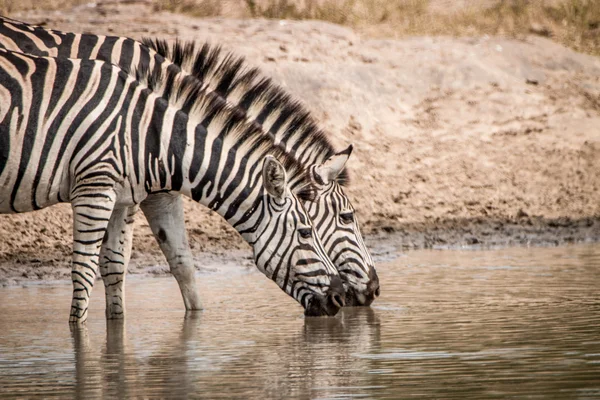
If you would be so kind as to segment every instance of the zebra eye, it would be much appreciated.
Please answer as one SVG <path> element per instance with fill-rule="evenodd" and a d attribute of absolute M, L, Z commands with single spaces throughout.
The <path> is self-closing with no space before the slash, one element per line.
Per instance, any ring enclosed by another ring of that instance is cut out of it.
<path fill-rule="evenodd" d="M 310 228 L 302 228 L 298 229 L 299 236 L 305 239 L 312 237 L 312 229 Z"/>
<path fill-rule="evenodd" d="M 348 224 L 352 223 L 354 221 L 354 217 L 352 212 L 348 212 L 346 213 L 342 213 L 340 214 L 340 218 L 343 223 Z"/>

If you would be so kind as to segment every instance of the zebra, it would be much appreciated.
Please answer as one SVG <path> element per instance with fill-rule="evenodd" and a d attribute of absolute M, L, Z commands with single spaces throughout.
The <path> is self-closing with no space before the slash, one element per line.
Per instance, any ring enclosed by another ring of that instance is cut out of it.
<path fill-rule="evenodd" d="M 62 202 L 70 202 L 73 212 L 73 255 L 72 270 L 73 292 L 69 322 L 79 325 L 85 323 L 101 249 L 113 233 L 108 228 L 114 218 L 122 218 L 133 205 L 143 205 L 150 194 L 161 194 L 160 201 L 167 203 L 170 193 L 185 195 L 215 211 L 231 224 L 252 247 L 257 268 L 304 307 L 306 316 L 335 315 L 344 304 L 344 288 L 336 268 L 329 260 L 301 202 L 315 195 L 308 172 L 294 159 L 273 145 L 264 135 L 217 96 L 202 93 L 203 87 L 194 79 L 189 79 L 173 70 L 138 70 L 135 77 L 106 61 L 40 57 L 0 49 L 0 214 L 33 211 Z M 168 225 L 159 229 L 158 238 L 169 238 Z M 303 182 L 303 186 L 290 187 L 291 180 Z M 125 255 L 113 250 L 115 256 L 125 260 Z M 161 207 L 156 200 L 151 207 Z"/>
<path fill-rule="evenodd" d="M 316 188 L 316 197 L 304 205 L 330 257 L 336 266 L 345 284 L 347 304 L 353 306 L 370 305 L 380 293 L 379 281 L 372 258 L 363 240 L 353 206 L 342 188 L 351 180 L 345 166 L 353 150 L 353 145 L 337 153 L 324 132 L 319 129 L 315 121 L 303 105 L 294 99 L 270 79 L 263 76 L 257 68 L 249 67 L 244 58 L 224 51 L 219 47 L 205 43 L 199 47 L 192 41 L 184 42 L 177 40 L 171 43 L 164 40 L 144 38 L 141 42 L 152 50 L 175 63 L 203 82 L 208 91 L 214 92 L 245 114 L 247 119 L 260 126 L 275 144 L 284 148 L 286 152 L 305 165 L 309 165 L 313 184 Z"/>
<path fill-rule="evenodd" d="M 184 221 L 182 197 L 163 193 L 150 193 L 143 203 L 124 208 L 115 209 L 108 225 L 105 240 L 100 253 L 99 268 L 105 287 L 106 318 L 111 319 L 119 319 L 125 316 L 125 293 L 124 282 L 131 253 L 134 215 L 142 209 L 154 236 L 168 262 L 171 272 L 178 284 L 186 311 L 190 311 L 203 309 L 194 275 L 195 268 L 185 229 L 180 227 L 179 221 Z M 115 58 L 119 58 L 113 64 L 118 65 L 130 72 L 143 69 L 148 71 L 168 65 L 163 58 L 131 39 L 114 37 L 104 37 L 86 34 L 80 35 L 49 30 L 5 17 L 0 17 L 0 48 L 40 56 L 89 59 L 96 59 L 110 62 Z"/>
<path fill-rule="evenodd" d="M 369 305 L 379 294 L 379 282 L 371 256 L 363 241 L 353 207 L 342 188 L 349 180 L 344 166 L 352 151 L 352 146 L 337 154 L 323 132 L 319 130 L 308 113 L 279 87 L 261 76 L 257 69 L 245 67 L 244 60 L 206 44 L 197 52 L 194 43 L 175 42 L 171 47 L 164 41 L 147 39 L 143 41 L 149 48 L 129 38 L 68 33 L 47 29 L 0 17 L 0 47 L 38 55 L 48 55 L 81 58 L 94 58 L 109 61 L 124 68 L 134 65 L 150 68 L 168 68 L 171 61 L 189 71 L 203 83 L 206 91 L 214 93 L 226 99 L 231 106 L 236 108 L 262 129 L 268 117 L 278 117 L 271 121 L 270 130 L 265 132 L 277 145 L 283 145 L 293 157 L 312 165 L 313 185 L 318 188 L 314 201 L 306 202 L 305 206 L 342 278 L 346 289 L 347 305 Z M 180 284 L 187 309 L 197 302 L 194 287 L 183 271 L 194 271 L 191 262 L 181 263 L 177 269 L 171 260 L 192 260 L 185 232 L 181 203 L 177 202 L 169 211 L 179 223 L 172 225 L 178 231 L 176 244 L 161 246 L 171 267 Z M 100 270 L 109 273 L 123 272 L 122 266 L 109 264 Z M 116 302 L 107 298 L 107 310 Z M 131 232 L 127 230 L 126 237 L 130 242 Z M 190 265 L 186 269 L 180 265 Z M 173 248 L 179 249 L 175 254 Z"/>

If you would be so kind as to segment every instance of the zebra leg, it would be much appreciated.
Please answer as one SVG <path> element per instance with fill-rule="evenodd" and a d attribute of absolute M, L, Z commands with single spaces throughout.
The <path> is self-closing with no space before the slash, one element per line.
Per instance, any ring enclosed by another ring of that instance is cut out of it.
<path fill-rule="evenodd" d="M 114 192 L 96 193 L 85 193 L 79 194 L 75 192 L 72 196 L 73 222 L 73 258 L 72 271 L 73 293 L 69 322 L 80 325 L 86 322 L 90 296 L 96 276 L 99 260 L 99 254 L 108 223 L 115 204 L 116 196 Z"/>
<path fill-rule="evenodd" d="M 134 215 L 140 208 L 137 205 L 133 206 L 114 209 L 107 227 L 100 254 L 100 272 L 104 283 L 106 302 L 106 319 L 120 319 L 124 318 L 125 306 L 125 293 L 124 286 L 127 268 L 130 259 L 132 243 Z"/>
<path fill-rule="evenodd" d="M 202 309 L 201 303 L 194 276 L 195 269 L 185 229 L 182 197 L 178 195 L 164 194 L 156 194 L 147 197 L 140 205 L 148 221 L 152 231 L 159 245 L 169 264 L 171 272 L 178 282 L 186 310 L 198 310 Z"/>

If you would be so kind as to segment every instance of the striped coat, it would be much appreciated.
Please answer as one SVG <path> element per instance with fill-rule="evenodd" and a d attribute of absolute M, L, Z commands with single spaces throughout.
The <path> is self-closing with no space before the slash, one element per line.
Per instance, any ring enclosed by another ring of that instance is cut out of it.
<path fill-rule="evenodd" d="M 306 202 L 305 206 L 315 224 L 329 255 L 339 270 L 347 290 L 347 301 L 349 305 L 368 305 L 379 293 L 379 285 L 373 262 L 363 240 L 352 205 L 342 186 L 349 180 L 344 166 L 353 148 L 337 153 L 302 106 L 270 81 L 261 76 L 258 70 L 247 67 L 242 59 L 207 45 L 198 48 L 192 43 L 175 43 L 170 45 L 163 41 L 146 41 L 150 49 L 133 40 L 127 38 L 67 33 L 35 27 L 16 21 L 5 19 L 0 26 L 0 45 L 25 52 L 107 60 L 129 69 L 144 68 L 168 68 L 172 60 L 199 80 L 207 91 L 218 94 L 261 129 L 278 146 L 305 165 L 312 166 L 313 185 L 318 189 L 314 201 Z M 192 260 L 184 231 L 174 235 L 182 245 L 161 246 L 168 260 Z M 193 297 L 194 289 L 184 291 L 186 279 L 178 279 L 187 307 Z M 171 211 L 175 217 L 183 216 L 179 202 Z M 175 268 L 172 261 L 169 265 L 176 276 L 187 268 Z M 118 270 L 119 266 L 110 265 L 100 271 Z M 171 254 L 173 248 L 182 249 L 176 254 Z M 194 270 L 189 265 L 186 270 Z"/>
<path fill-rule="evenodd" d="M 90 296 L 103 245 L 109 241 L 111 220 L 152 196 L 186 195 L 209 207 L 224 217 L 253 246 L 257 267 L 304 307 L 307 315 L 334 315 L 344 302 L 343 286 L 337 271 L 328 258 L 300 202 L 314 195 L 310 179 L 303 167 L 284 152 L 276 149 L 252 124 L 248 123 L 216 96 L 198 96 L 203 87 L 174 70 L 163 73 L 161 69 L 139 71 L 136 79 L 114 65 L 99 61 L 31 56 L 2 50 L 0 56 L 0 213 L 33 211 L 60 202 L 71 202 L 74 216 L 74 235 L 72 276 L 74 289 L 70 317 L 72 323 L 81 323 L 86 320 Z M 171 233 L 168 225 L 159 228 L 157 236 L 166 240 Z M 303 181 L 303 187 L 291 188 L 290 181 Z M 156 201 L 150 207 L 160 207 Z"/>

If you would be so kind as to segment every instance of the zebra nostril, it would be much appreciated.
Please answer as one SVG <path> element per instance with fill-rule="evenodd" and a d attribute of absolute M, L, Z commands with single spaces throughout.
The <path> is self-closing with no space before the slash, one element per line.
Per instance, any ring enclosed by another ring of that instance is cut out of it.
<path fill-rule="evenodd" d="M 331 299 L 333 303 L 336 307 L 341 308 L 345 306 L 345 302 L 341 295 L 335 293 L 331 295 Z"/>
<path fill-rule="evenodd" d="M 380 289 L 379 286 L 378 286 L 375 291 L 375 293 L 374 291 L 375 297 L 379 297 L 380 293 Z"/>

